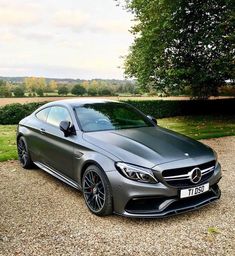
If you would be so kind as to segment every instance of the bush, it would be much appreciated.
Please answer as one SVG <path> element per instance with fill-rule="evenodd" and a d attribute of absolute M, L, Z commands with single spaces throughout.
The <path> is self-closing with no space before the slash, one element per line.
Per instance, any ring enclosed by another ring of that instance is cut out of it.
<path fill-rule="evenodd" d="M 11 97 L 12 95 L 12 94 L 8 87 L 6 86 L 0 86 L 0 97 Z"/>
<path fill-rule="evenodd" d="M 17 103 L 15 104 L 11 104 L 4 106 L 0 108 L 0 124 L 5 124 L 3 125 L 10 124 L 18 124 L 21 119 L 29 115 L 39 107 L 47 102 L 41 102 L 39 103 L 35 103 L 21 104 Z"/>
<path fill-rule="evenodd" d="M 173 101 L 163 100 L 153 100 L 139 101 L 135 100 L 124 101 L 130 104 L 139 109 L 146 114 L 152 115 L 156 118 L 172 117 L 176 116 L 197 115 L 235 115 L 235 98 L 231 99 L 207 100 L 177 100 Z M 40 103 L 16 104 L 11 104 L 0 108 L 0 124 L 17 124 L 21 119 L 30 114 L 46 102 L 40 102 Z"/>
<path fill-rule="evenodd" d="M 16 87 L 13 91 L 15 97 L 24 97 L 24 90 L 20 87 Z"/>
<path fill-rule="evenodd" d="M 90 96 L 96 96 L 97 94 L 97 89 L 93 87 L 91 87 L 87 89 L 87 94 Z"/>
<path fill-rule="evenodd" d="M 152 115 L 157 118 L 172 117 L 176 116 L 197 115 L 210 115 L 225 114 L 223 115 L 230 114 L 235 114 L 235 98 L 229 99 L 207 100 L 158 100 L 140 101 L 136 100 L 136 101 L 132 100 L 126 101 L 130 104 L 139 109 L 146 114 Z"/>
<path fill-rule="evenodd" d="M 65 86 L 61 86 L 63 87 L 59 87 L 58 90 L 58 94 L 61 95 L 67 95 L 69 92 L 68 88 Z"/>
<path fill-rule="evenodd" d="M 223 86 L 219 88 L 219 94 L 223 96 L 235 96 L 235 86 L 233 85 L 226 85 L 228 86 Z"/>
<path fill-rule="evenodd" d="M 37 90 L 36 88 L 36 92 L 39 97 L 43 97 L 44 96 L 44 92 L 42 88 L 38 88 Z"/>
<path fill-rule="evenodd" d="M 72 88 L 71 93 L 74 95 L 81 96 L 85 94 L 86 93 L 86 89 L 82 86 L 79 84 L 77 84 Z"/>
<path fill-rule="evenodd" d="M 108 87 L 102 86 L 104 87 L 99 88 L 99 91 L 98 92 L 99 96 L 109 96 L 113 95 L 112 89 Z"/>

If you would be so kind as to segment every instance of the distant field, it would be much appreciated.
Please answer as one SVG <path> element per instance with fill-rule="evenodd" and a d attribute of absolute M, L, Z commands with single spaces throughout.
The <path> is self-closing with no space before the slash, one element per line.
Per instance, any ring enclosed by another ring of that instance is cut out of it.
<path fill-rule="evenodd" d="M 3 106 L 9 104 L 18 103 L 25 104 L 23 103 L 35 102 L 54 101 L 59 100 L 73 98 L 77 98 L 75 97 L 26 97 L 22 98 L 0 98 L 0 106 Z M 129 97 L 119 96 L 120 97 L 116 96 L 108 97 L 102 96 L 104 97 L 91 97 L 94 98 L 103 98 L 115 100 L 189 100 L 189 97 L 182 97 L 184 96 L 176 97 L 159 97 L 155 96 L 151 97 L 145 96 L 134 97 L 128 96 Z M 219 97 L 212 97 L 209 99 L 217 99 L 230 98 L 234 98 L 232 97 L 221 96 Z M 92 98 L 90 97 L 76 97 L 79 98 L 85 99 L 88 98 Z"/>

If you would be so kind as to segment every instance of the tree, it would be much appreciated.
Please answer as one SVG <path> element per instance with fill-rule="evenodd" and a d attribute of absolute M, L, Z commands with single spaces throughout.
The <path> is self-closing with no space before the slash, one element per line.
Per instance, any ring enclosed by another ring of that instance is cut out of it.
<path fill-rule="evenodd" d="M 67 95 L 69 92 L 68 88 L 65 86 L 61 86 L 63 87 L 59 87 L 58 90 L 58 94 L 61 95 Z"/>
<path fill-rule="evenodd" d="M 113 95 L 113 92 L 111 88 L 107 86 L 101 86 L 98 91 L 98 94 L 101 96 L 109 96 Z"/>
<path fill-rule="evenodd" d="M 5 86 L 6 86 L 6 81 L 2 80 L 0 80 L 0 87 Z"/>
<path fill-rule="evenodd" d="M 18 86 L 14 88 L 13 92 L 15 97 L 24 97 L 24 92 L 23 88 L 22 88 Z"/>
<path fill-rule="evenodd" d="M 34 77 L 26 77 L 24 80 L 24 82 L 26 89 L 29 93 L 35 92 L 36 88 L 36 84 L 35 79 Z"/>
<path fill-rule="evenodd" d="M 97 80 L 91 80 L 91 81 L 87 89 L 87 91 L 88 95 L 92 96 L 96 96 L 98 93 L 99 84 Z"/>
<path fill-rule="evenodd" d="M 227 0 L 152 0 L 148 1 L 142 0 L 125 0 L 125 7 L 135 15 L 136 25 L 133 26 L 132 32 L 135 37 L 134 42 L 130 49 L 129 53 L 125 60 L 125 72 L 127 76 L 137 78 L 139 84 L 146 89 L 155 89 L 166 94 L 176 90 L 180 90 L 187 86 L 190 86 L 193 97 L 202 98 L 206 98 L 211 95 L 216 95 L 218 91 L 218 87 L 224 84 L 227 79 L 234 79 L 235 70 L 234 67 L 234 41 L 235 43 L 234 28 L 235 20 L 233 10 L 233 0 Z"/>
<path fill-rule="evenodd" d="M 87 91 L 88 95 L 91 96 L 96 96 L 98 93 L 96 88 L 94 87 L 89 87 Z"/>
<path fill-rule="evenodd" d="M 89 86 L 89 81 L 85 80 L 80 84 L 87 90 Z"/>
<path fill-rule="evenodd" d="M 37 87 L 36 92 L 39 97 L 43 97 L 44 96 L 44 92 L 42 88 L 38 88 Z"/>
<path fill-rule="evenodd" d="M 49 83 L 48 88 L 49 86 L 48 90 L 49 88 L 49 91 L 54 92 L 57 88 L 57 84 L 55 80 L 51 80 Z"/>
<path fill-rule="evenodd" d="M 45 78 L 41 77 L 27 77 L 24 79 L 24 83 L 28 92 L 30 93 L 34 93 L 39 89 L 43 91 L 44 93 L 46 86 L 46 82 Z"/>
<path fill-rule="evenodd" d="M 10 90 L 5 86 L 0 86 L 0 97 L 11 97 L 12 95 Z"/>
<path fill-rule="evenodd" d="M 10 88 L 8 83 L 2 80 L 0 80 L 0 97 L 11 97 L 12 95 Z"/>
<path fill-rule="evenodd" d="M 76 84 L 76 86 L 75 84 L 71 91 L 71 93 L 75 95 L 80 96 L 84 95 L 86 93 L 86 89 L 82 86 L 80 84 Z"/>

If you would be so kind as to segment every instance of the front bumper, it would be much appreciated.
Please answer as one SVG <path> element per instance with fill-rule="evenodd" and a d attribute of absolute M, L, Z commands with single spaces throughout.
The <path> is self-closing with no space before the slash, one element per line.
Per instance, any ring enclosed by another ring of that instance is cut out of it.
<path fill-rule="evenodd" d="M 197 209 L 214 201 L 220 198 L 221 192 L 217 184 L 221 178 L 221 168 L 219 163 L 212 176 L 205 182 L 202 184 L 209 182 L 210 187 L 209 191 L 200 195 L 182 199 L 180 199 L 179 194 L 180 189 L 169 186 L 160 182 L 157 184 L 146 184 L 137 182 L 127 179 L 115 171 L 107 173 L 109 179 L 112 187 L 114 209 L 114 213 L 128 217 L 145 218 L 161 218 Z"/>

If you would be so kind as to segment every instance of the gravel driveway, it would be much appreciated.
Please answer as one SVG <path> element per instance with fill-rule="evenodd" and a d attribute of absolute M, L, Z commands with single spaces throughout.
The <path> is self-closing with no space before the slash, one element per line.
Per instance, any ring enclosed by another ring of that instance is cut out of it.
<path fill-rule="evenodd" d="M 223 171 L 223 178 L 220 183 L 222 198 L 218 202 L 196 211 L 164 219 L 150 220 L 132 219 L 116 216 L 101 218 L 92 215 L 87 209 L 80 193 L 40 170 L 27 171 L 22 169 L 16 160 L 0 164 L 0 255 L 133 255 L 227 255 L 235 255 L 235 137 L 226 137 L 217 139 L 205 140 L 203 142 L 213 147 L 218 153 Z"/>

